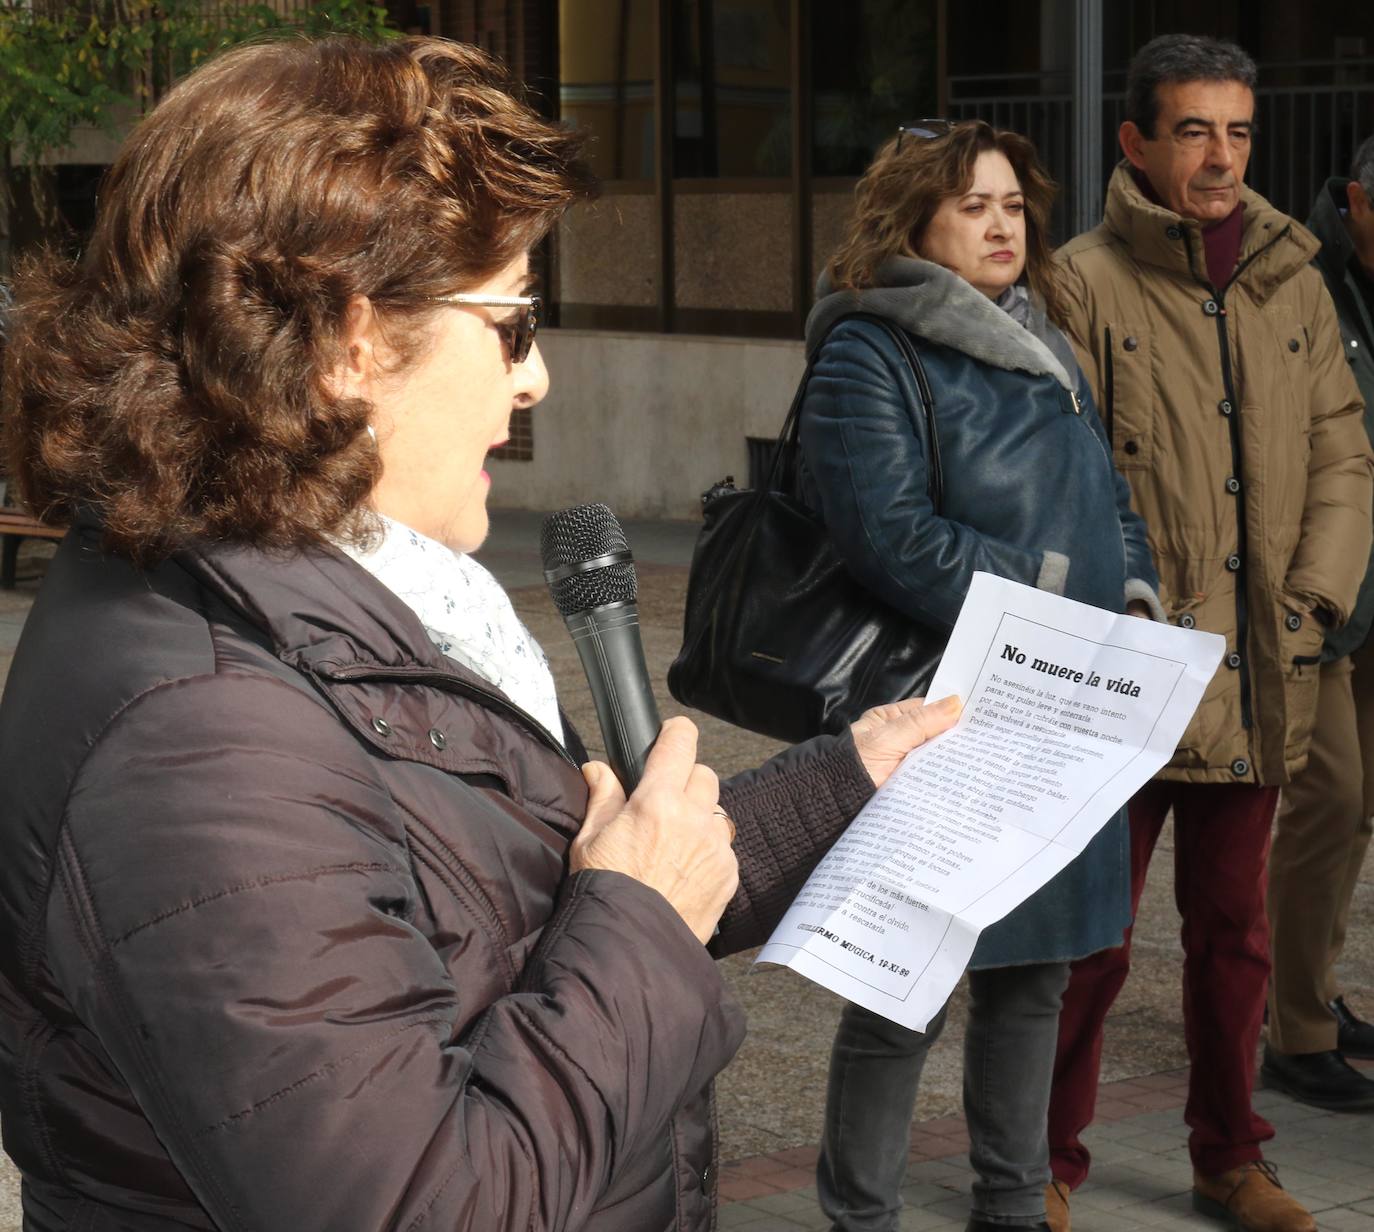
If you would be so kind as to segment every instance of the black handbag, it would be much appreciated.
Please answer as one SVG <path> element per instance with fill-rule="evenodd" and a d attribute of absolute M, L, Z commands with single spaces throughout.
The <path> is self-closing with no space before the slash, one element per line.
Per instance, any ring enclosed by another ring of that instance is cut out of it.
<path fill-rule="evenodd" d="M 923 626 L 877 599 L 849 574 L 819 515 L 805 505 L 798 495 L 800 411 L 815 359 L 801 380 L 777 444 L 765 488 L 737 489 L 728 480 L 704 494 L 704 524 L 697 540 L 690 569 L 682 649 L 668 671 L 668 689 L 678 701 L 746 729 L 790 742 L 842 730 L 868 707 L 919 694 L 930 683 L 949 633 Z M 942 506 L 942 477 L 933 401 L 922 362 L 907 332 L 878 317 L 857 312 L 840 320 L 864 319 L 883 326 L 897 342 L 916 379 L 922 403 L 928 492 L 938 514 Z"/>

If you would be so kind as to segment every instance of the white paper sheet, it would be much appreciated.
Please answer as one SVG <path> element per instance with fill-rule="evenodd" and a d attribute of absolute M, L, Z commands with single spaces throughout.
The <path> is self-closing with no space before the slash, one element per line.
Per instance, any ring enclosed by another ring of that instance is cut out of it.
<path fill-rule="evenodd" d="M 932 701 L 955 693 L 965 700 L 960 724 L 913 752 L 858 816 L 813 873 L 756 960 L 788 966 L 852 1001 L 914 1029 L 923 1029 L 949 996 L 967 964 L 981 930 L 1007 914 L 1068 864 L 1127 800 L 1170 759 L 1225 650 L 1223 637 L 1111 613 L 987 574 L 976 573 L 929 695 Z"/>

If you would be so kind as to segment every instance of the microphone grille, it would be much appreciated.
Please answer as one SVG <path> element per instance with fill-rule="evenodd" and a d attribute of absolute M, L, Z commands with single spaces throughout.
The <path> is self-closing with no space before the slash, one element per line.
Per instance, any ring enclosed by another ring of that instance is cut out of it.
<path fill-rule="evenodd" d="M 628 552 L 628 544 L 622 527 L 608 506 L 603 503 L 589 503 L 548 515 L 541 528 L 541 559 L 546 573 L 615 553 Z M 550 593 L 561 615 L 566 616 L 595 607 L 616 603 L 633 602 L 637 600 L 637 581 L 632 560 L 595 568 L 549 583 Z"/>

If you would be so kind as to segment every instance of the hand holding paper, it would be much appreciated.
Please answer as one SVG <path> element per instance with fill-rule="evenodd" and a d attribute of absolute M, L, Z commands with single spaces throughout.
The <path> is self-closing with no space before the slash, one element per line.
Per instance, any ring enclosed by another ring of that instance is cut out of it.
<path fill-rule="evenodd" d="M 1171 756 L 1221 658 L 1222 637 L 1117 615 L 980 572 L 975 576 L 929 696 L 958 695 L 966 699 L 959 725 L 910 753 L 814 872 L 757 960 L 783 963 L 851 1000 L 914 1029 L 923 1029 L 957 984 L 982 929 L 1002 917 L 1051 879 Z"/>
<path fill-rule="evenodd" d="M 928 705 L 919 699 L 911 699 L 874 708 L 866 712 L 852 725 L 851 730 L 859 757 L 876 786 L 882 787 L 911 751 L 954 724 L 962 709 L 957 696 L 950 696 Z"/>

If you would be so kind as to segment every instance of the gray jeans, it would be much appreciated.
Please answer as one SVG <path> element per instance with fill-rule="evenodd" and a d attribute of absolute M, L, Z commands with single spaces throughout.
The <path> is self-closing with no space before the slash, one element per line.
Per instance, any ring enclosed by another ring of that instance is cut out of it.
<path fill-rule="evenodd" d="M 1010 1226 L 1034 1226 L 1045 1219 L 1043 1189 L 1050 1179 L 1046 1120 L 1056 1048 L 1060 1000 L 1070 972 L 1066 962 L 969 971 L 970 1007 L 965 1041 L 964 1106 L 971 1144 L 970 1161 L 975 1172 L 972 1208 L 977 1218 Z M 833 1046 L 817 1180 L 819 1201 L 835 1232 L 897 1232 L 901 1202 L 899 1191 L 907 1162 L 911 1121 L 920 1077 L 928 1050 L 945 1023 L 943 1007 L 924 1033 L 912 1031 L 850 1003 L 844 1008 Z"/>

